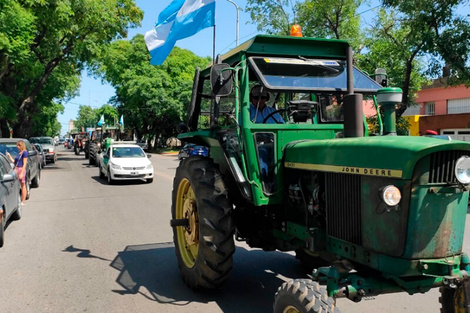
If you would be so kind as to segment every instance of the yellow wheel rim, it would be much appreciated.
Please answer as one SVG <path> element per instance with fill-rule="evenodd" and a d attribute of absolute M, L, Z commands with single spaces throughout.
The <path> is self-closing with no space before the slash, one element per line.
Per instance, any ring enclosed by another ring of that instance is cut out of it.
<path fill-rule="evenodd" d="M 457 313 L 464 313 L 466 312 L 465 307 L 465 301 L 464 288 L 462 284 L 455 292 L 454 299 L 454 312 Z"/>
<path fill-rule="evenodd" d="M 177 241 L 180 254 L 184 263 L 187 268 L 192 268 L 195 264 L 197 258 L 199 245 L 199 230 L 196 198 L 192 187 L 188 179 L 184 178 L 181 181 L 178 187 L 176 203 L 176 219 L 188 219 L 190 225 L 186 226 L 181 226 L 177 227 Z"/>
<path fill-rule="evenodd" d="M 300 313 L 300 311 L 296 308 L 293 306 L 290 305 L 286 307 L 283 311 L 283 313 Z"/>

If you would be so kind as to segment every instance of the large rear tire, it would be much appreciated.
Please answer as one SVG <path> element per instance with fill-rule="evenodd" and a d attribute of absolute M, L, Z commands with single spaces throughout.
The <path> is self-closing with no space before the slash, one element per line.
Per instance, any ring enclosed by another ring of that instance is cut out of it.
<path fill-rule="evenodd" d="M 466 312 L 466 308 L 470 305 L 465 299 L 464 288 L 465 284 L 469 284 L 470 282 L 468 281 L 460 285 L 456 288 L 440 287 L 441 296 L 438 301 L 442 304 L 441 313 L 455 313 Z"/>
<path fill-rule="evenodd" d="M 37 173 L 37 174 L 34 178 L 31 183 L 31 187 L 36 188 L 38 188 L 40 184 L 40 180 L 41 170 L 39 166 Z"/>
<path fill-rule="evenodd" d="M 340 311 L 335 307 L 334 300 L 328 297 L 326 290 L 318 284 L 318 283 L 308 279 L 296 279 L 284 283 L 280 286 L 275 296 L 274 309 L 274 313 L 317 313 L 321 312 L 330 313 L 339 313 Z"/>
<path fill-rule="evenodd" d="M 172 202 L 172 220 L 187 220 L 187 226 L 173 226 L 173 237 L 178 265 L 184 282 L 193 289 L 210 289 L 218 287 L 226 281 L 233 266 L 233 255 L 235 251 L 234 236 L 234 224 L 232 216 L 232 204 L 229 199 L 228 194 L 220 174 L 211 159 L 204 157 L 191 157 L 181 161 L 177 169 L 173 185 Z"/>

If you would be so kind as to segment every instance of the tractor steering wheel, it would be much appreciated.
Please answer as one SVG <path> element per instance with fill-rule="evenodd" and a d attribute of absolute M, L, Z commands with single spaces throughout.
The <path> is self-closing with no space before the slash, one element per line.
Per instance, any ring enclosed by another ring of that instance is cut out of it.
<path fill-rule="evenodd" d="M 264 119 L 262 123 L 263 123 L 263 124 L 267 122 L 267 120 L 277 113 L 283 112 L 286 110 L 284 109 L 278 109 L 268 114 Z M 283 123 L 274 118 L 273 118 L 277 124 L 283 124 Z"/>

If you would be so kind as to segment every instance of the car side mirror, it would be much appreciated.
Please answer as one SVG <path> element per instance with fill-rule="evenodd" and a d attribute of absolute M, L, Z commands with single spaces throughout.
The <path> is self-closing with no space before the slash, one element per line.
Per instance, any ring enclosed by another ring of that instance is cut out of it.
<path fill-rule="evenodd" d="M 13 174 L 4 174 L 2 178 L 2 182 L 9 182 L 14 181 L 15 177 Z"/>
<path fill-rule="evenodd" d="M 151 155 L 149 154 L 146 155 L 148 156 L 146 157 L 151 158 Z"/>

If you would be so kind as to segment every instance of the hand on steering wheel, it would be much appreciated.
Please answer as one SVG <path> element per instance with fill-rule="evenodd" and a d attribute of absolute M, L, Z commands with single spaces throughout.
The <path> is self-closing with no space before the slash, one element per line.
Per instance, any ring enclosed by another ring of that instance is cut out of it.
<path fill-rule="evenodd" d="M 280 109 L 276 110 L 268 114 L 264 119 L 262 123 L 266 123 L 269 118 L 271 118 L 278 124 L 283 124 L 282 122 L 277 120 L 277 119 L 274 118 L 273 119 L 273 115 L 277 114 L 275 113 L 279 113 L 285 111 L 285 109 Z"/>

